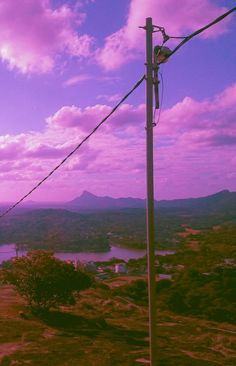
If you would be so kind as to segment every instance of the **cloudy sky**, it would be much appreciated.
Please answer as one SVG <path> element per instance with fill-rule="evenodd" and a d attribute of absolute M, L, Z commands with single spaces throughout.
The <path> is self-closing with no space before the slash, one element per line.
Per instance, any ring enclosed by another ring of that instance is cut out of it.
<path fill-rule="evenodd" d="M 227 0 L 134 0 L 0 0 L 0 77 L 1 87 L 0 110 L 0 201 L 16 201 L 48 173 L 111 109 L 145 72 L 145 31 L 137 27 L 144 25 L 146 17 L 152 16 L 154 23 L 165 27 L 168 34 L 174 36 L 188 35 L 234 6 L 236 1 Z M 155 146 L 155 194 L 158 199 L 166 199 L 203 196 L 225 189 L 236 190 L 236 12 L 229 17 L 200 36 L 194 38 L 183 47 L 165 64 L 161 66 L 163 97 L 163 105 L 159 123 L 154 132 Z M 69 200 L 79 195 L 86 190 L 98 195 L 145 197 L 145 87 L 144 82 L 109 121 L 72 158 L 32 195 L 31 199 L 56 201 Z M 154 39 L 155 45 L 162 42 L 160 34 L 155 32 Z M 169 40 L 168 46 L 172 48 L 177 44 Z"/>

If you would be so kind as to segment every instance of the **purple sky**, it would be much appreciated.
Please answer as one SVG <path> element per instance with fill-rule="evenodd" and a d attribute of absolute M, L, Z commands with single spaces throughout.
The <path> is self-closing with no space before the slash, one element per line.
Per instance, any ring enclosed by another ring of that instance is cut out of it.
<path fill-rule="evenodd" d="M 130 89 L 145 72 L 145 32 L 137 26 L 144 25 L 146 17 L 152 16 L 154 23 L 165 27 L 168 34 L 175 36 L 186 35 L 206 24 L 235 5 L 235 1 L 226 0 L 142 0 L 0 0 L 0 78 L 1 84 L 0 113 L 0 174 L 1 178 L 0 201 L 16 201 L 49 172 L 111 109 L 114 104 Z M 160 123 L 154 130 L 155 148 L 155 190 L 157 199 L 167 199 L 207 195 L 223 189 L 236 190 L 236 23 L 236 13 L 202 35 L 191 40 L 165 64 L 161 66 L 164 83 L 164 97 Z M 143 84 L 99 131 L 72 158 L 32 195 L 30 199 L 56 201 L 69 200 L 87 190 L 98 195 L 145 197 L 145 85 Z M 161 38 L 159 34 L 154 34 L 154 44 L 160 44 Z M 168 42 L 168 47 L 174 47 L 175 43 Z"/>

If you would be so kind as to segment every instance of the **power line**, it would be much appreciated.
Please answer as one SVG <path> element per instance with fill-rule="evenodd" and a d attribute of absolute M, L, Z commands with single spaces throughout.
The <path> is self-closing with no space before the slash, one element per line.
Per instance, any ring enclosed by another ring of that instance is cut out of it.
<path fill-rule="evenodd" d="M 164 45 L 168 40 L 173 39 L 183 39 L 183 41 L 179 43 L 169 55 L 165 57 L 165 59 L 158 63 L 157 61 L 155 68 L 156 74 L 158 70 L 158 65 L 162 64 L 164 62 L 170 57 L 181 47 L 186 43 L 192 38 L 197 35 L 201 33 L 212 26 L 216 24 L 222 20 L 233 12 L 236 11 L 236 7 L 234 7 L 211 22 L 205 26 L 195 31 L 189 35 L 187 36 L 169 36 L 166 32 L 165 28 L 160 26 L 156 25 L 153 26 L 154 30 L 156 28 L 157 30 L 153 32 L 161 32 L 163 37 L 163 41 L 161 46 L 158 46 L 159 50 L 159 54 L 160 53 Z M 155 122 L 156 116 L 156 108 L 155 108 L 153 117 L 155 127 L 159 122 L 161 113 L 163 97 L 163 87 L 164 89 L 163 77 L 161 73 L 160 72 L 162 84 L 162 91 L 161 100 L 158 117 L 157 118 L 157 122 Z M 158 75 L 155 75 L 156 82 L 157 88 L 159 83 L 157 76 Z"/>
<path fill-rule="evenodd" d="M 6 211 L 1 214 L 0 215 L 0 219 L 6 215 L 23 201 L 41 185 L 57 170 L 79 149 L 99 128 L 100 126 L 106 122 L 106 121 L 119 107 L 139 86 L 144 80 L 145 79 L 145 75 L 142 76 L 142 77 L 126 95 L 121 99 L 111 111 L 111 112 L 107 114 L 105 118 L 103 118 L 101 122 L 78 144 L 64 159 L 41 180 L 26 194 L 19 200 L 14 204 L 7 209 Z"/>
<path fill-rule="evenodd" d="M 11 206 L 4 212 L 0 216 L 0 218 L 4 217 L 7 214 L 12 210 L 18 205 L 42 184 L 57 170 L 85 143 L 98 129 L 106 120 L 110 117 L 138 86 L 142 83 L 145 78 L 145 74 L 124 97 L 120 101 L 104 119 L 78 144 L 63 160 L 40 181 L 26 194 L 19 200 L 15 204 Z M 236 6 L 227 12 L 223 14 L 205 26 L 192 33 L 188 36 L 184 37 L 178 37 L 170 36 L 166 35 L 164 27 L 155 26 L 162 32 L 164 38 L 163 43 L 167 42 L 170 38 L 180 38 L 180 39 L 184 38 L 183 41 L 178 44 L 174 49 L 166 58 L 166 59 L 170 57 L 181 47 L 191 39 L 222 20 L 236 10 Z M 159 63 L 160 65 L 163 61 Z"/>
<path fill-rule="evenodd" d="M 217 18 L 205 26 L 195 31 L 188 36 L 184 37 L 183 41 L 178 44 L 174 49 L 166 58 L 167 59 L 171 57 L 176 51 L 191 39 L 197 35 L 203 32 L 212 26 L 216 24 L 235 11 L 236 11 L 236 7 L 234 7 L 228 11 Z M 176 37 L 168 37 L 171 38 L 178 38 Z M 161 61 L 160 64 L 162 63 Z"/>
<path fill-rule="evenodd" d="M 159 47 L 159 51 L 160 53 L 164 45 L 168 40 L 173 39 L 183 39 L 183 41 L 179 43 L 169 55 L 162 61 L 156 64 L 158 65 L 162 64 L 164 62 L 170 57 L 181 47 L 186 43 L 192 38 L 201 33 L 212 26 L 216 24 L 222 20 L 233 12 L 236 11 L 236 7 L 234 7 L 227 12 L 223 14 L 205 26 L 195 31 L 189 35 L 187 36 L 171 36 L 167 35 L 167 34 L 164 27 L 154 25 L 153 27 L 158 29 L 159 30 L 153 32 L 161 32 L 163 37 L 163 41 L 161 46 Z M 154 115 L 154 122 L 156 126 L 159 122 L 161 113 L 163 94 L 163 86 L 164 88 L 163 77 L 161 73 L 162 89 L 161 101 L 160 105 L 159 112 L 157 119 L 157 122 L 155 122 L 156 114 L 156 110 L 155 108 Z M 157 83 L 159 83 L 158 80 Z"/>
<path fill-rule="evenodd" d="M 184 44 L 194 36 L 202 32 L 228 15 L 235 10 L 231 10 L 217 19 L 213 22 L 193 33 L 182 41 L 172 52 L 167 48 L 164 49 L 163 44 L 171 38 L 166 34 L 165 29 L 158 26 L 153 26 L 152 17 L 146 18 L 146 26 L 142 28 L 146 30 L 146 70 L 147 75 L 146 90 L 146 117 L 147 121 L 146 128 L 147 133 L 146 140 L 146 157 L 147 167 L 146 171 L 147 177 L 147 199 L 146 222 L 147 246 L 148 270 L 148 295 L 149 325 L 149 362 L 151 366 L 156 365 L 158 360 L 157 353 L 157 345 L 156 322 L 157 318 L 156 313 L 156 280 L 155 257 L 155 231 L 154 208 L 154 185 L 153 162 L 153 128 L 156 124 L 153 124 L 153 83 L 156 97 L 156 108 L 159 108 L 158 77 L 158 66 L 163 62 L 167 61 L 169 57 L 173 54 Z M 153 55 L 153 40 L 152 36 L 155 28 L 162 33 L 163 39 L 163 43 L 161 47 L 157 46 L 154 50 L 154 58 Z M 153 57 L 154 59 L 154 68 L 153 65 Z M 158 63 L 158 55 L 160 61 Z M 155 57 L 157 61 L 155 64 Z"/>
<path fill-rule="evenodd" d="M 164 27 L 153 25 L 154 29 L 157 28 L 157 31 L 153 31 L 156 32 L 161 32 L 163 37 L 163 41 L 161 46 L 159 46 L 159 53 L 160 53 L 164 45 L 168 40 L 173 39 L 183 39 L 183 41 L 179 43 L 169 55 L 166 55 L 165 59 L 157 64 L 156 69 L 158 72 L 158 65 L 162 64 L 164 62 L 168 59 L 180 48 L 191 39 L 197 35 L 203 32 L 207 29 L 216 24 L 222 20 L 233 12 L 236 11 L 236 7 L 234 7 L 211 22 L 203 27 L 195 31 L 189 35 L 187 36 L 169 36 L 166 32 L 165 28 Z M 163 77 L 161 73 L 162 89 L 162 91 L 161 102 L 158 115 L 157 122 L 155 122 L 156 113 L 156 109 L 155 108 L 154 115 L 154 121 L 156 126 L 159 122 L 161 113 L 162 102 L 163 96 Z M 159 82 L 157 79 L 156 83 L 157 83 L 157 86 Z M 156 74 L 155 78 L 158 79 Z"/>

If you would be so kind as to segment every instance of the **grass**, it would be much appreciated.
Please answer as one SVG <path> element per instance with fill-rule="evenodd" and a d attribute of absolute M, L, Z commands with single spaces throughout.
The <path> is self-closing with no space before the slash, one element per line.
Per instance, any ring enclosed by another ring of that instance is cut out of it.
<path fill-rule="evenodd" d="M 111 295 L 111 291 L 99 288 L 86 290 L 82 295 L 76 306 L 62 308 L 43 317 L 37 318 L 27 313 L 25 303 L 10 286 L 1 286 L 0 291 L 0 366 L 22 365 L 41 366 L 114 366 L 118 365 L 122 366 L 145 365 L 144 361 L 148 359 L 148 330 L 147 326 L 148 312 L 146 307 L 137 306 L 130 301 Z M 158 312 L 157 336 L 158 366 L 214 366 L 218 365 L 231 366 L 236 365 L 236 327 L 230 324 L 224 323 L 211 322 L 191 317 L 178 316 L 168 312 Z M 22 312 L 26 314 L 27 319 L 22 319 Z"/>

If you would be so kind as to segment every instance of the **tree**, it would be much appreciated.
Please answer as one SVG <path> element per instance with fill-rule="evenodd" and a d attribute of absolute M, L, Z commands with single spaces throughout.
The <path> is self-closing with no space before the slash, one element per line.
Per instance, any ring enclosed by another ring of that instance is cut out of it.
<path fill-rule="evenodd" d="M 32 311 L 47 311 L 51 308 L 56 308 L 60 305 L 72 304 L 75 303 L 75 294 L 91 286 L 92 282 L 91 277 L 81 271 L 76 270 L 72 264 L 60 260 L 54 257 L 52 252 L 44 251 L 31 251 L 26 256 L 12 259 L 10 268 L 2 269 L 2 278 L 5 283 L 12 284 L 16 289 L 19 294 L 25 298 Z"/>

